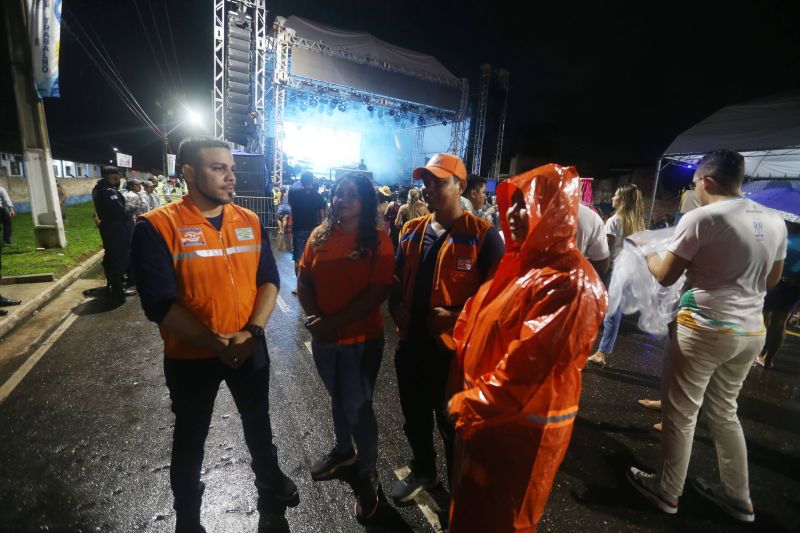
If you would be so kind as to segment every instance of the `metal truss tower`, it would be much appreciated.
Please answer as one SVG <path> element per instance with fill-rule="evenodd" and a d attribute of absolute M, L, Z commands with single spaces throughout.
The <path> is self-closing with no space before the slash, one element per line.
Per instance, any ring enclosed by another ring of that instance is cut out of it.
<path fill-rule="evenodd" d="M 225 28 L 224 23 L 226 18 L 225 14 L 227 0 L 214 0 L 214 55 L 213 64 L 214 68 L 213 87 L 214 129 L 214 134 L 215 138 L 224 139 L 224 132 L 225 118 L 224 107 L 226 91 L 225 88 Z"/>
<path fill-rule="evenodd" d="M 495 179 L 499 178 L 503 144 L 504 140 L 504 133 L 506 121 L 508 102 L 509 97 L 510 75 L 509 71 L 502 69 L 496 69 L 495 74 L 503 92 L 503 102 L 498 123 L 498 132 L 495 153 L 495 159 L 491 169 L 490 177 Z"/>
<path fill-rule="evenodd" d="M 475 124 L 472 151 L 472 173 L 476 175 L 480 175 L 483 153 L 483 148 L 486 129 L 486 123 L 489 92 L 492 74 L 492 67 L 488 64 L 483 64 L 481 68 L 480 90 Z"/>
<path fill-rule="evenodd" d="M 452 126 L 449 152 L 459 156 L 463 161 L 467 147 L 469 130 L 467 123 L 468 107 L 469 83 L 466 78 L 461 78 L 461 91 L 462 91 L 459 111 L 456 120 Z"/>
<path fill-rule="evenodd" d="M 284 116 L 286 101 L 286 93 L 289 82 L 289 55 L 291 40 L 295 35 L 295 31 L 285 26 L 285 19 L 277 16 L 273 28 L 273 34 L 270 38 L 270 49 L 273 56 L 274 68 L 272 81 L 273 97 L 271 112 L 273 147 L 272 181 L 275 187 L 281 187 L 283 182 L 283 161 L 284 157 L 283 144 L 285 135 L 284 126 Z"/>

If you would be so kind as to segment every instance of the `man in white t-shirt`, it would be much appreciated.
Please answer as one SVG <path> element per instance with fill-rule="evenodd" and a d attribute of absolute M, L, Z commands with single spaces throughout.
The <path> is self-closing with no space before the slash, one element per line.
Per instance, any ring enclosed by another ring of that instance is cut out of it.
<path fill-rule="evenodd" d="M 737 397 L 752 363 L 763 347 L 765 338 L 762 310 L 765 292 L 779 281 L 786 252 L 786 228 L 780 217 L 770 210 L 742 197 L 741 187 L 744 176 L 744 160 L 740 154 L 725 149 L 705 154 L 698 164 L 692 183 L 700 207 L 684 215 L 678 224 L 672 241 L 664 258 L 652 253 L 647 259 L 650 271 L 661 285 L 668 286 L 674 283 L 685 270 L 687 279 L 676 319 L 670 326 L 662 378 L 663 435 L 660 464 L 655 475 L 631 467 L 626 475 L 634 488 L 665 513 L 674 514 L 685 483 L 699 408 L 703 406 L 718 453 L 721 485 L 711 484 L 697 477 L 695 488 L 700 494 L 717 504 L 730 516 L 744 522 L 753 522 L 754 514 L 749 495 L 747 454 L 744 436 L 737 414 Z"/>
<path fill-rule="evenodd" d="M 578 249 L 589 261 L 595 269 L 598 275 L 602 277 L 608 269 L 610 258 L 610 253 L 603 220 L 596 212 L 581 203 L 579 209 L 576 239 Z"/>

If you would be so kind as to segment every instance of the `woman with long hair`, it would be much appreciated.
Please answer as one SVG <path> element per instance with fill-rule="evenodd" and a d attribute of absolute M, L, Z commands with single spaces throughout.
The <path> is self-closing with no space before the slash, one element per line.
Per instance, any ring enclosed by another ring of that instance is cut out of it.
<path fill-rule="evenodd" d="M 408 191 L 408 201 L 400 207 L 395 222 L 395 226 L 401 230 L 405 223 L 412 219 L 427 215 L 429 214 L 429 211 L 424 203 L 420 198 L 420 190 L 413 188 Z"/>
<path fill-rule="evenodd" d="M 307 315 L 306 326 L 312 336 L 312 353 L 319 374 L 330 396 L 335 440 L 332 450 L 311 467 L 311 476 L 316 481 L 331 479 L 340 468 L 358 463 L 355 514 L 360 519 L 370 518 L 378 508 L 376 465 L 378 442 L 378 427 L 372 405 L 374 388 L 384 349 L 383 321 L 379 306 L 387 297 L 393 280 L 394 266 L 393 249 L 388 235 L 376 226 L 377 200 L 373 184 L 364 176 L 352 174 L 339 179 L 333 189 L 332 207 L 326 220 L 312 232 L 299 266 L 298 279 L 298 298 Z"/>
<path fill-rule="evenodd" d="M 627 183 L 618 188 L 612 199 L 612 206 L 615 213 L 606 221 L 606 231 L 609 249 L 611 253 L 611 264 L 604 278 L 605 283 L 608 288 L 613 273 L 614 261 L 621 251 L 625 239 L 632 234 L 645 229 L 644 214 L 644 204 L 641 193 L 635 184 Z M 590 362 L 605 366 L 606 357 L 612 353 L 619 328 L 622 315 L 622 309 L 619 305 L 617 310 L 607 315 L 603 322 L 603 334 L 597 351 L 589 358 Z"/>

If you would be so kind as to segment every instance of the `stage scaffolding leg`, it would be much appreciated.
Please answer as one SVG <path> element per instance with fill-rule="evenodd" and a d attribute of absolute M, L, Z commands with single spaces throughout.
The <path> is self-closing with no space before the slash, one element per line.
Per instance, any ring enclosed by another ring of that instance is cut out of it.
<path fill-rule="evenodd" d="M 273 89 L 274 93 L 272 113 L 273 129 L 273 182 L 275 187 L 281 187 L 283 180 L 283 144 L 285 135 L 284 126 L 284 117 L 287 87 L 289 80 L 289 51 L 292 30 L 285 27 L 283 19 L 277 18 L 275 24 L 275 29 L 273 37 L 274 57 Z"/>
<path fill-rule="evenodd" d="M 459 112 L 456 120 L 452 126 L 449 152 L 459 156 L 463 160 L 465 156 L 468 132 L 467 123 L 468 102 L 469 90 L 469 84 L 467 79 L 462 78 L 461 83 L 461 87 L 462 91 Z"/>
<path fill-rule="evenodd" d="M 426 162 L 425 160 L 424 147 L 424 141 L 425 127 L 417 127 L 415 132 L 415 136 L 414 153 L 412 159 L 412 167 L 424 166 Z"/>
<path fill-rule="evenodd" d="M 651 204 L 648 217 L 647 223 L 647 227 L 650 228 L 652 224 L 654 209 L 660 173 L 663 168 L 662 166 L 663 158 L 660 158 L 657 164 L 651 199 Z"/>
<path fill-rule="evenodd" d="M 496 74 L 497 78 L 503 91 L 503 102 L 499 121 L 498 132 L 495 154 L 495 160 L 491 170 L 491 177 L 495 179 L 499 177 L 500 171 L 506 119 L 509 95 L 510 74 L 507 70 L 501 69 L 497 69 Z"/>
<path fill-rule="evenodd" d="M 474 133 L 472 149 L 472 162 L 471 166 L 473 174 L 480 175 L 481 170 L 486 126 L 489 90 L 491 81 L 492 71 L 492 67 L 488 64 L 483 64 L 481 68 L 480 92 L 478 102 L 478 106 L 474 128 Z"/>

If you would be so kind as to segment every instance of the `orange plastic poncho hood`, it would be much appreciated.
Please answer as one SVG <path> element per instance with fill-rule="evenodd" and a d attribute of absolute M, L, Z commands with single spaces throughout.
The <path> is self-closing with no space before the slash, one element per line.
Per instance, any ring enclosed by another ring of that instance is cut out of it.
<path fill-rule="evenodd" d="M 590 263 L 580 254 L 575 244 L 580 186 L 576 169 L 550 164 L 525 173 L 499 185 L 497 194 L 507 251 L 493 279 L 482 286 L 464 308 L 454 331 L 458 360 L 463 372 L 463 390 L 452 397 L 450 407 L 458 437 L 451 515 L 451 531 L 534 531 L 548 497 L 553 479 L 568 446 L 580 396 L 582 368 L 590 352 L 608 303 L 604 287 Z M 515 192 L 521 191 L 528 209 L 528 231 L 525 241 L 514 243 L 505 215 Z"/>

